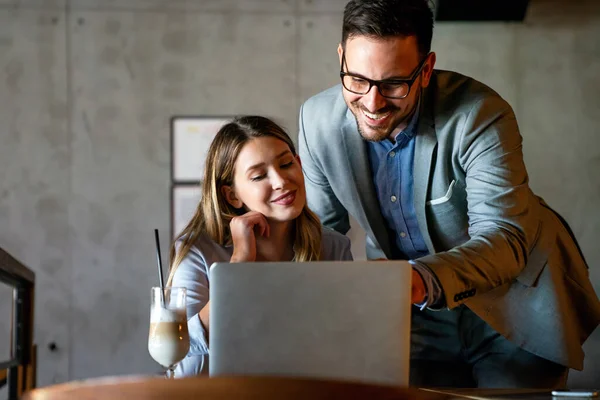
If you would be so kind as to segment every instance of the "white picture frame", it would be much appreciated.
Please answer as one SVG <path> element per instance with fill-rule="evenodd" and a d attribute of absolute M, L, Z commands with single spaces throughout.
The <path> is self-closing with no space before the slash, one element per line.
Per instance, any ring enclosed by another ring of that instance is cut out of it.
<path fill-rule="evenodd" d="M 211 117 L 177 116 L 172 118 L 171 123 L 171 145 L 172 149 L 171 160 L 171 177 L 172 183 L 199 183 L 203 178 L 206 155 L 211 143 L 219 129 L 232 118 L 228 117 Z"/>
<path fill-rule="evenodd" d="M 173 185 L 171 192 L 172 211 L 171 214 L 171 237 L 174 239 L 185 227 L 189 222 L 195 213 L 201 198 L 201 184 L 183 184 L 181 185 Z"/>

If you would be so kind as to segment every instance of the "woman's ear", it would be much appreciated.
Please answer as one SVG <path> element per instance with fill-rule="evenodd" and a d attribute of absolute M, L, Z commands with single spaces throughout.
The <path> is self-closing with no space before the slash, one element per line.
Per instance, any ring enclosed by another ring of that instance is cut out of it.
<path fill-rule="evenodd" d="M 299 156 L 300 155 L 296 155 L 295 157 L 297 161 L 300 166 L 302 165 L 301 160 Z"/>
<path fill-rule="evenodd" d="M 227 185 L 223 185 L 221 188 L 221 191 L 227 202 L 228 203 L 232 206 L 237 209 L 241 208 L 243 206 L 243 202 L 237 198 L 235 192 L 232 187 Z"/>

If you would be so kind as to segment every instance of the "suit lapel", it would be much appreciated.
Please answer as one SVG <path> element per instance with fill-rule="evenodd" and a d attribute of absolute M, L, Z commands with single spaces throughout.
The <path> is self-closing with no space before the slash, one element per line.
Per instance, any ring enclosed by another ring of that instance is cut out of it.
<path fill-rule="evenodd" d="M 346 117 L 346 121 L 342 128 L 342 140 L 349 162 L 349 166 L 353 180 L 346 183 L 351 191 L 358 195 L 359 204 L 353 205 L 354 212 L 353 215 L 365 230 L 370 237 L 375 239 L 380 247 L 387 256 L 391 258 L 391 250 L 389 246 L 389 240 L 386 229 L 386 225 L 380 211 L 380 207 L 376 195 L 374 184 L 372 180 L 371 169 L 368 157 L 366 143 L 358 133 L 355 118 L 348 109 Z"/>
<path fill-rule="evenodd" d="M 431 91 L 423 91 L 423 97 L 420 110 L 419 118 L 418 131 L 416 136 L 415 151 L 413 166 L 413 175 L 414 205 L 418 223 L 420 230 L 428 248 L 431 253 L 435 252 L 428 229 L 426 214 L 426 208 L 427 194 L 429 190 L 433 154 L 437 145 L 437 140 L 433 115 L 432 96 Z M 433 79 L 429 87 L 431 88 L 434 84 Z"/>

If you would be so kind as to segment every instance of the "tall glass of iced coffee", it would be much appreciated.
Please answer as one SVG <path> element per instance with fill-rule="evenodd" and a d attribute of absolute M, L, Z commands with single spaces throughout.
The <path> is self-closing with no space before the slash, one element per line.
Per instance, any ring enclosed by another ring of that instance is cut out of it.
<path fill-rule="evenodd" d="M 167 378 L 173 378 L 176 365 L 187 355 L 190 345 L 187 323 L 186 308 L 186 289 L 178 287 L 166 287 L 163 289 L 154 286 L 151 290 L 151 303 L 150 324 L 148 344 L 149 353 L 153 359 L 166 369 Z"/>

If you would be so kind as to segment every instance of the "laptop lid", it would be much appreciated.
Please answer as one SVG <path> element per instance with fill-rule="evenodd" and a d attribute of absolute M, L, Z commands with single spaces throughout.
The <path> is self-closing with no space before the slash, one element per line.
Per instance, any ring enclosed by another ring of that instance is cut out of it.
<path fill-rule="evenodd" d="M 229 375 L 250 375 L 295 376 L 332 379 L 340 379 L 408 386 L 410 349 L 410 318 L 411 265 L 403 261 L 353 261 L 327 262 L 214 263 L 210 270 L 210 328 L 209 337 L 210 353 L 209 372 L 210 376 Z"/>

